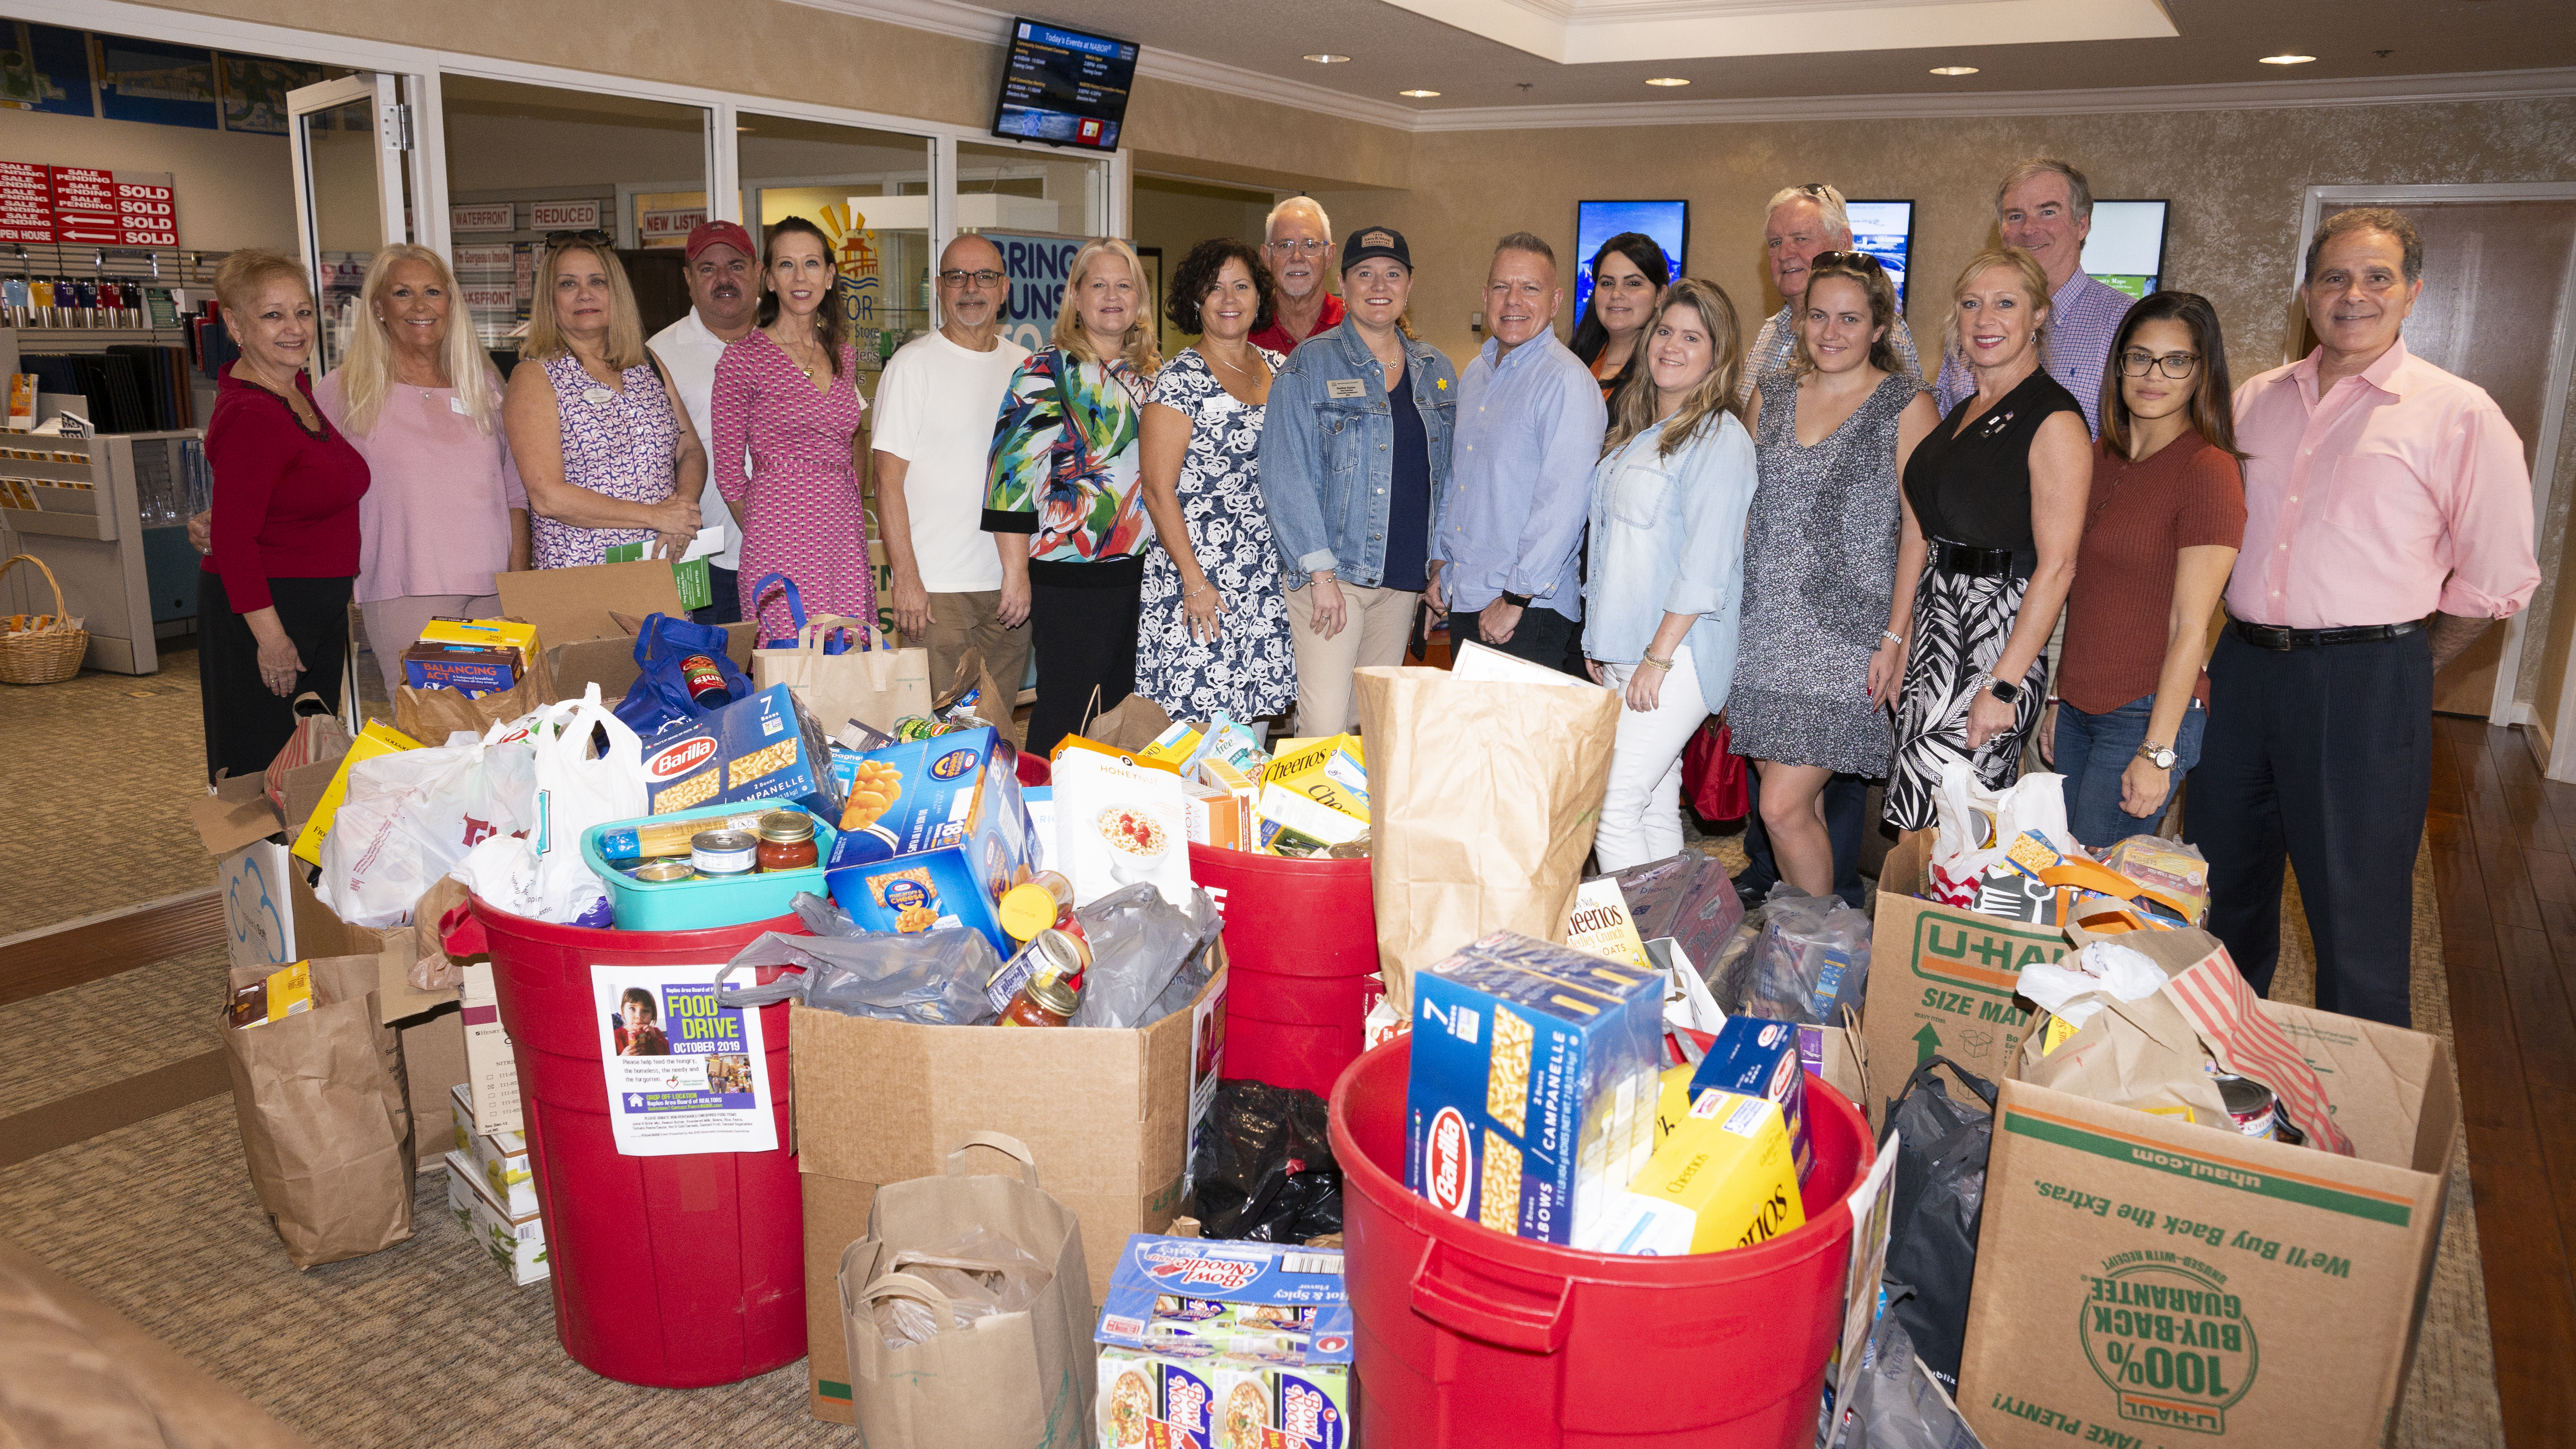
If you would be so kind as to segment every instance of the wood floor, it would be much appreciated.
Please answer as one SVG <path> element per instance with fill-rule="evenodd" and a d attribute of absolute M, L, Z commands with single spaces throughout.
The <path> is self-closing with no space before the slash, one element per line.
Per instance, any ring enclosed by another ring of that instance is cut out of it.
<path fill-rule="evenodd" d="M 2428 833 L 2433 856 L 2502 1416 L 2510 1449 L 2557 1449 L 2576 1444 L 2576 1208 L 2576 858 L 2576 787 L 2544 780 L 2520 731 L 2455 717 L 2437 717 Z"/>

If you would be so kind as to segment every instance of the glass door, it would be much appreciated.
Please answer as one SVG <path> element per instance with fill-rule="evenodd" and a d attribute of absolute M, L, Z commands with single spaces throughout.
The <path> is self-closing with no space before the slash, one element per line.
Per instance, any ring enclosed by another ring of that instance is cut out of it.
<path fill-rule="evenodd" d="M 375 253 L 387 244 L 408 240 L 407 170 L 401 154 L 408 149 L 407 116 L 397 97 L 397 78 L 387 74 L 362 73 L 289 92 L 289 128 L 300 254 L 312 276 L 323 323 L 313 367 L 316 376 L 336 368 L 346 356 L 364 274 Z"/>

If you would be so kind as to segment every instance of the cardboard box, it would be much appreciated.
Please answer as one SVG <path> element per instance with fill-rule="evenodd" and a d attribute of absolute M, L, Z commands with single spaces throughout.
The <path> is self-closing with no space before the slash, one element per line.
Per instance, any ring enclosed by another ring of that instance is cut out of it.
<path fill-rule="evenodd" d="M 1283 741 L 1262 776 L 1265 795 L 1273 787 L 1282 787 L 1366 824 L 1370 820 L 1367 775 L 1363 745 L 1357 735 L 1340 734 L 1325 738 Z"/>
<path fill-rule="evenodd" d="M 414 689 L 449 689 L 475 695 L 508 691 L 516 683 L 525 665 L 518 650 L 502 646 L 453 643 L 432 643 L 423 641 L 406 647 L 401 656 L 406 682 Z"/>
<path fill-rule="evenodd" d="M 1699 1092 L 1655 1154 L 1624 1191 L 1615 1193 L 1600 1222 L 1578 1245 L 1590 1251 L 1651 1256 L 1675 1256 L 1716 1252 L 1767 1241 L 1804 1223 L 1805 1215 L 1796 1169 L 1779 1104 L 1769 1099 L 1720 1091 Z"/>
<path fill-rule="evenodd" d="M 319 867 L 321 847 L 347 791 L 349 771 L 358 762 L 378 756 L 421 748 L 420 744 L 379 721 L 370 721 L 337 762 L 334 773 L 294 837 L 290 853 L 309 864 Z"/>
<path fill-rule="evenodd" d="M 1024 1030 L 921 1026 L 791 1006 L 792 1119 L 803 1186 L 809 1344 L 809 1409 L 816 1419 L 852 1423 L 847 1358 L 836 1280 L 843 1249 L 867 1233 L 868 1211 L 878 1185 L 947 1172 L 947 1153 L 970 1131 L 999 1131 L 1029 1146 L 1049 1192 L 1079 1217 L 1094 1301 L 1103 1299 L 1130 1235 L 1161 1232 L 1180 1210 L 1190 1134 L 1218 1069 L 1209 1045 L 1228 982 L 1220 968 L 1189 1009 L 1142 1029 Z M 998 1154 L 976 1154 L 976 1165 L 990 1171 L 1020 1170 Z"/>
<path fill-rule="evenodd" d="M 477 1177 L 487 1196 L 511 1218 L 532 1217 L 539 1211 L 530 1158 L 524 1137 L 515 1131 L 496 1134 L 480 1129 L 471 1113 L 471 1101 L 463 1083 L 450 1090 L 453 1150 L 446 1154 L 451 1163 L 461 1160 L 467 1171 Z"/>
<path fill-rule="evenodd" d="M 1340 1250 L 1139 1235 L 1121 1259 L 1100 1319 L 1099 1392 L 1095 1427 L 1102 1445 L 1277 1445 L 1284 1449 L 1336 1449 L 1350 1440 L 1352 1334 Z"/>
<path fill-rule="evenodd" d="M 773 800 L 793 801 L 826 821 L 842 819 L 842 804 L 831 770 L 828 739 L 809 710 L 782 683 L 728 704 L 702 720 L 677 722 L 643 742 L 643 768 L 651 814 L 666 814 L 712 804 Z"/>
<path fill-rule="evenodd" d="M 445 1155 L 448 1179 L 447 1195 L 450 1211 L 494 1263 L 509 1274 L 515 1286 L 525 1286 L 549 1279 L 552 1270 L 540 1218 L 533 1207 L 523 1215 L 513 1213 L 491 1197 L 469 1163 L 453 1150 Z"/>
<path fill-rule="evenodd" d="M 277 966 L 314 954 L 298 951 L 292 883 L 305 868 L 289 856 L 284 835 L 290 823 L 267 796 L 261 776 L 219 778 L 211 792 L 190 802 L 189 816 L 208 855 L 216 860 L 216 884 L 223 897 L 230 966 Z M 289 771 L 285 784 L 290 804 L 317 798 L 338 769 L 336 760 Z"/>
<path fill-rule="evenodd" d="M 466 1067 L 464 1083 L 474 1116 L 487 1132 L 518 1133 L 524 1125 L 514 1054 L 510 1040 L 500 1023 L 492 966 L 487 962 L 470 962 L 463 965 L 464 984 L 460 991 Z"/>
<path fill-rule="evenodd" d="M 598 683 L 603 700 L 612 704 L 622 699 L 640 673 L 633 659 L 634 634 L 624 620 L 640 622 L 654 613 L 686 617 L 669 563 L 649 561 L 498 574 L 495 587 L 503 602 L 503 613 L 534 626 L 559 694 L 578 698 L 588 684 Z M 729 656 L 748 675 L 758 626 L 750 622 L 726 626 Z"/>
<path fill-rule="evenodd" d="M 2145 1446 L 2351 1446 L 2386 1442 L 2412 1359 L 2439 1241 L 2460 1114 L 2447 1046 L 2437 1037 L 2268 1001 L 2262 1005 L 2329 1085 L 2336 1124 L 2355 1140 L 2356 1158 L 2253 1138 L 2005 1080 L 1998 1112 L 1957 1404 L 1989 1449 L 2085 1442 Z"/>
<path fill-rule="evenodd" d="M 959 925 L 982 931 L 1005 960 L 1017 950 L 998 920 L 997 903 L 1004 890 L 1029 878 L 1029 822 L 1013 766 L 1017 752 L 988 727 L 901 744 L 870 753 L 861 761 L 862 777 L 894 785 L 896 792 L 883 813 L 866 822 L 848 815 L 825 863 L 827 887 L 835 900 L 865 929 L 908 933 Z"/>
<path fill-rule="evenodd" d="M 1814 1165 L 1805 1095 L 1806 1072 L 1797 1044 L 1798 1031 L 1792 1024 L 1741 1016 L 1729 1018 L 1692 1076 L 1689 1085 L 1692 1100 L 1710 1090 L 1762 1097 L 1780 1104 L 1801 1186 L 1808 1179 Z"/>
<path fill-rule="evenodd" d="M 2019 972 L 2034 961 L 2059 961 L 2073 949 L 2059 928 L 2023 924 L 1883 889 L 1878 892 L 1872 935 L 1870 976 L 1863 1019 L 1870 1099 L 1866 1104 L 1874 1128 L 1884 1130 L 1885 1099 L 1897 1092 L 1918 1063 L 1936 1053 L 1991 1081 L 2003 1078 L 2033 1013 L 2015 1000 Z"/>

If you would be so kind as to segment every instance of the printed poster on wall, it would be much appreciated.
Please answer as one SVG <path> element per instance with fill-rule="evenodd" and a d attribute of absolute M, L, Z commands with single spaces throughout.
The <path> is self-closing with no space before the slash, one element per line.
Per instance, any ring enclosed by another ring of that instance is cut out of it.
<path fill-rule="evenodd" d="M 608 1108 L 614 1138 L 620 1155 L 651 1156 L 774 1150 L 778 1145 L 773 1084 L 768 1080 L 758 1008 L 720 1007 L 714 981 L 724 962 L 699 965 L 655 966 L 594 964 L 591 969 Z"/>

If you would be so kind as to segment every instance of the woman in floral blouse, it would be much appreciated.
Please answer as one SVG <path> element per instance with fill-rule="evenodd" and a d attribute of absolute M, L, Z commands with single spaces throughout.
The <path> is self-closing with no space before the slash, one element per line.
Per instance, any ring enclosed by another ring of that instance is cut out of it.
<path fill-rule="evenodd" d="M 1137 254 L 1125 241 L 1102 237 L 1086 243 L 1074 257 L 1050 346 L 1031 355 L 1015 374 L 997 420 L 988 467 L 984 530 L 995 535 L 1005 573 L 1000 614 L 1005 627 L 1031 621 L 1037 692 L 1025 748 L 1043 756 L 1090 711 L 1115 706 L 1133 691 L 1145 551 L 1152 533 L 1140 499 L 1140 413 L 1160 365 L 1148 283 Z"/>

